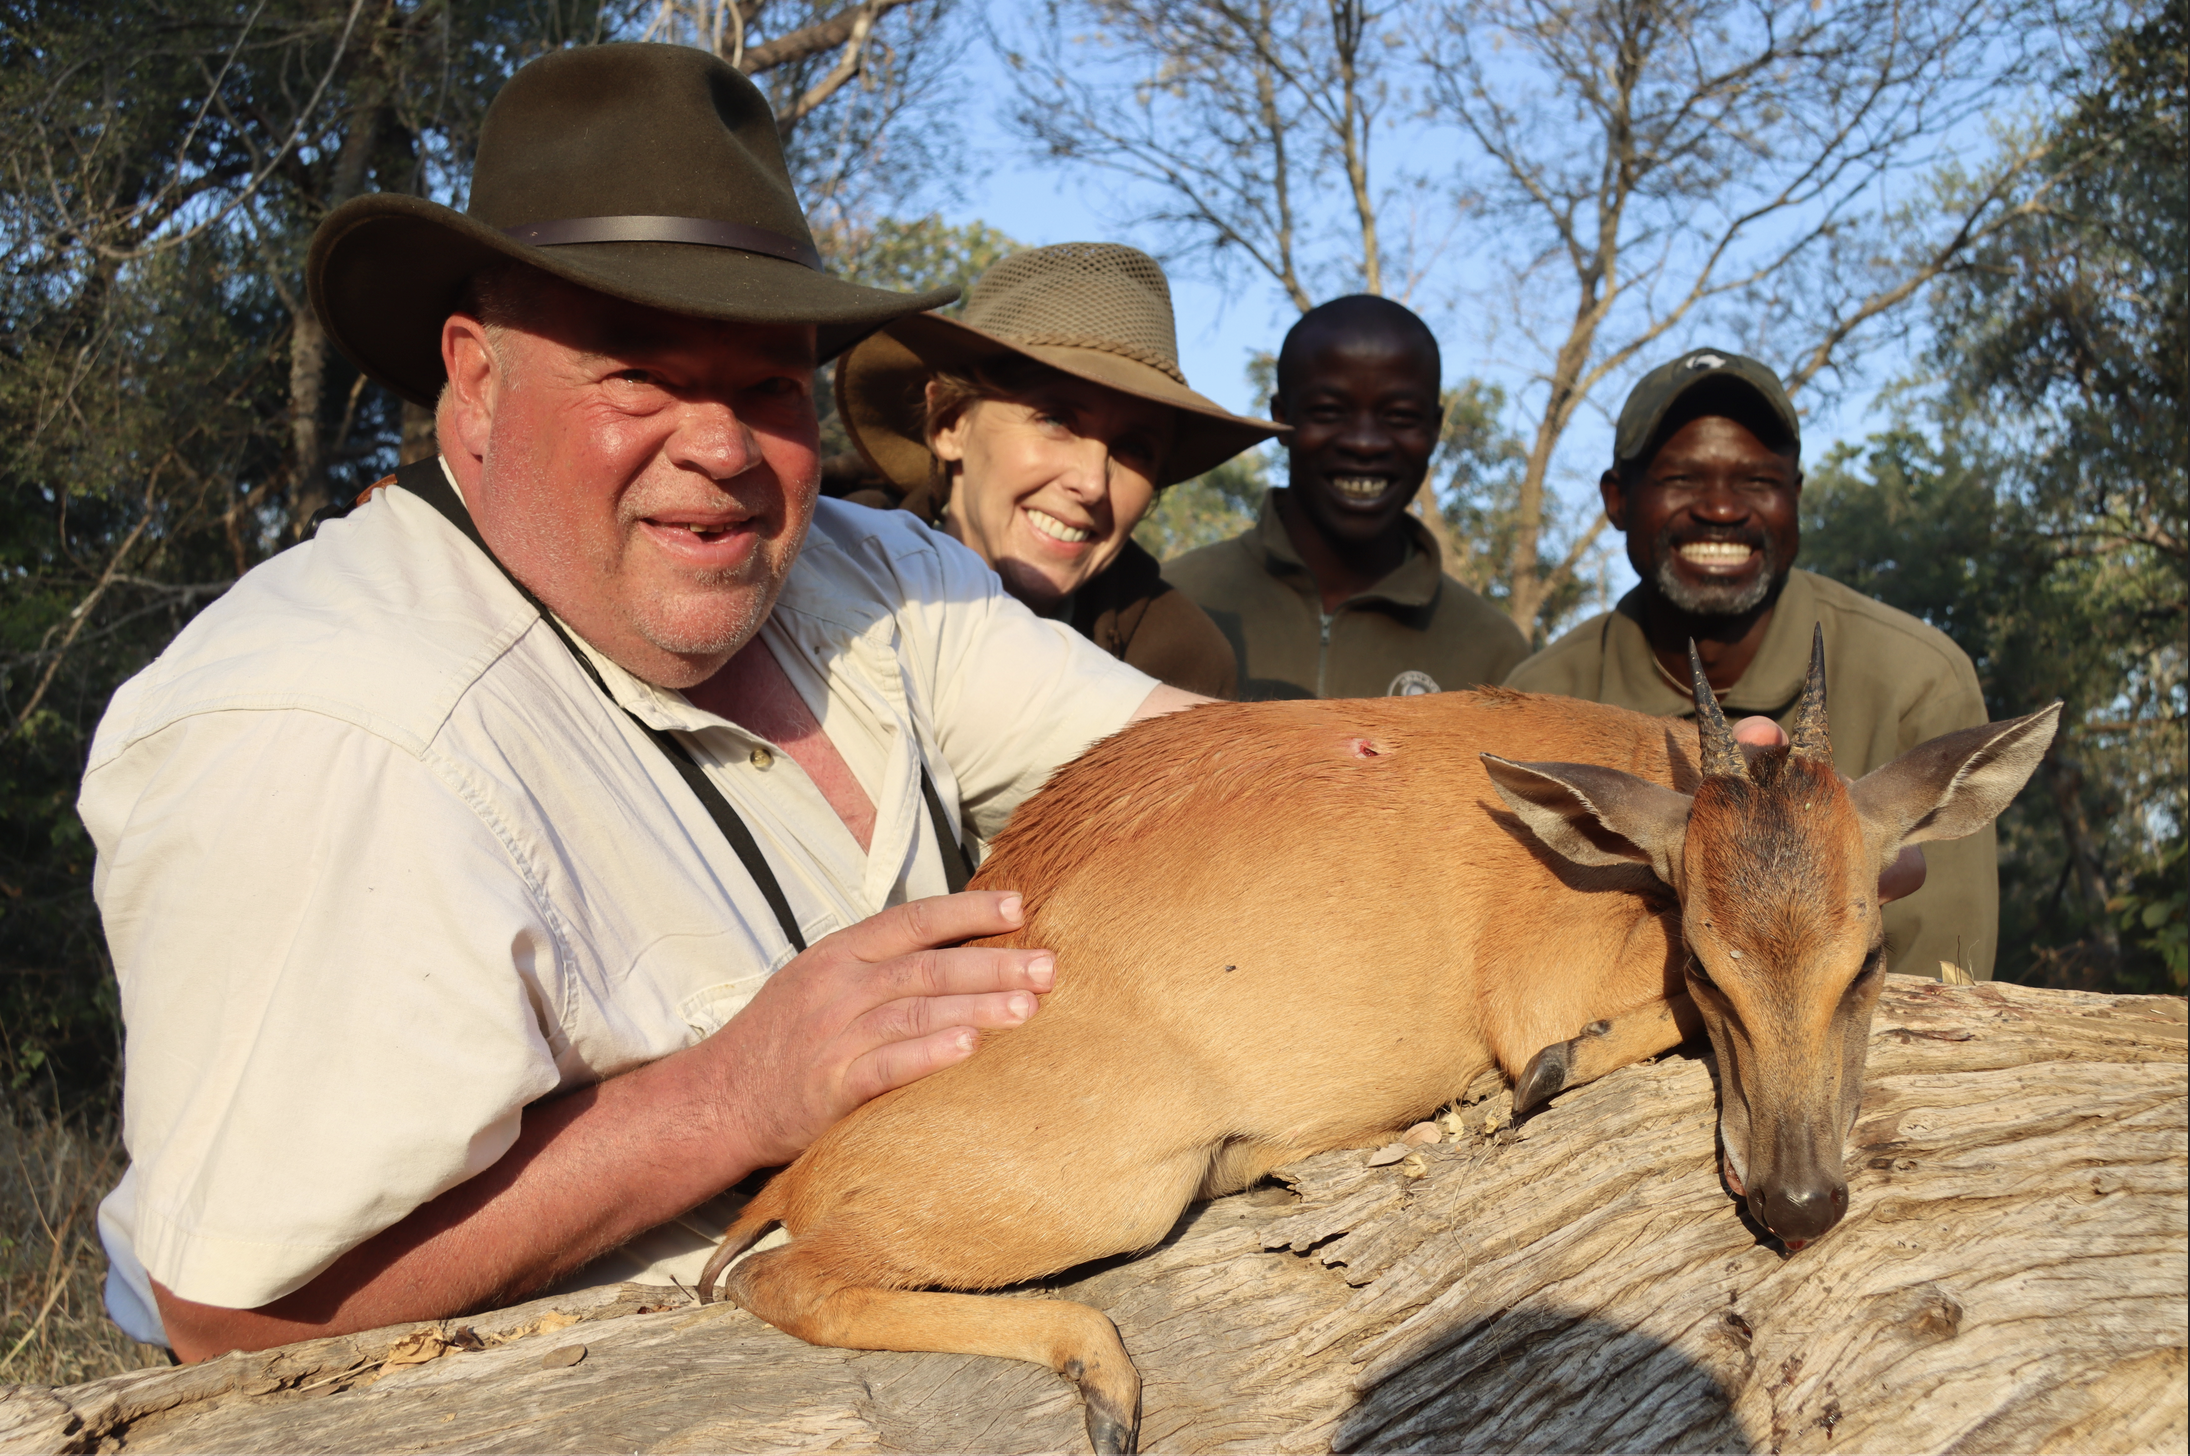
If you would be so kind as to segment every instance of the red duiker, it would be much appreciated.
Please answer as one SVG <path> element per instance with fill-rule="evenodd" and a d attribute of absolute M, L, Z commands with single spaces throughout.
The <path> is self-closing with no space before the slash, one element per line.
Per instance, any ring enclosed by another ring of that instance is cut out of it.
<path fill-rule="evenodd" d="M 1373 1143 L 1451 1100 L 1491 1065 L 1519 1079 L 1525 1105 L 1681 1042 L 1699 1010 L 1719 1052 L 1727 1170 L 1764 1223 L 1799 1248 L 1844 1211 L 1839 1148 L 1859 1098 L 1866 1028 L 1884 964 L 1875 881 L 1902 844 L 1975 831 L 2019 790 L 2049 742 L 2056 709 L 1934 740 L 1851 786 L 1832 772 L 1817 657 L 1790 745 L 1747 758 L 1697 674 L 1701 757 L 1683 724 L 1571 700 L 1493 691 L 1375 700 L 1211 705 L 1130 727 L 1058 772 L 998 839 L 975 884 L 1025 893 L 1026 926 L 1005 942 L 1054 950 L 1057 987 L 1025 1026 L 991 1035 L 968 1061 L 862 1105 L 767 1185 L 735 1222 L 700 1282 L 704 1299 L 727 1263 L 779 1222 L 793 1237 L 731 1269 L 729 1297 L 782 1330 L 826 1346 L 990 1354 L 1040 1362 L 1078 1382 L 1097 1451 L 1132 1449 L 1140 1380 L 1109 1320 L 1080 1304 L 931 1291 L 996 1289 L 1158 1243 L 1192 1200 L 1241 1189 L 1280 1165 L 1328 1148 Z"/>

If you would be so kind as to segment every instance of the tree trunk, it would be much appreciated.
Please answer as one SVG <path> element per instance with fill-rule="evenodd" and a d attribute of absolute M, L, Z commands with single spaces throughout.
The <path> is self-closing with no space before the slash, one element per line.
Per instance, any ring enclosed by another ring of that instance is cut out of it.
<path fill-rule="evenodd" d="M 435 412 L 406 400 L 401 407 L 401 428 L 398 459 L 400 465 L 408 465 L 433 456 L 438 450 Z"/>
<path fill-rule="evenodd" d="M 1200 1205 L 1150 1254 L 1074 1271 L 1025 1297 L 1068 1294 L 1109 1313 L 1143 1373 L 1145 1451 L 2182 1451 L 2185 1441 L 2185 1012 L 2182 1000 L 1891 979 L 1877 1011 L 1863 1111 L 1849 1139 L 1850 1216 L 1805 1252 L 1789 1257 L 1751 1225 L 1715 1174 L 1711 1063 L 1688 1055 L 1622 1070 L 1504 1131 L 1504 1090 L 1464 1108 L 1458 1137 L 1422 1150 L 1419 1175 L 1356 1150 L 1324 1154 L 1286 1170 L 1279 1185 Z M 1077 1393 L 1046 1369 L 1002 1359 L 815 1349 L 728 1307 L 695 1307 L 681 1291 L 624 1286 L 436 1326 L 408 1326 L 69 1387 L 0 1391 L 0 1451 L 1085 1450 Z"/>

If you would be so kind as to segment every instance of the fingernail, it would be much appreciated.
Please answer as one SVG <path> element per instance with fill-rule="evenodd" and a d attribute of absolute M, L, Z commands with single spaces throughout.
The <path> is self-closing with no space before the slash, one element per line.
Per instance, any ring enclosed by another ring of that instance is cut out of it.
<path fill-rule="evenodd" d="M 999 914 L 1006 920 L 1015 925 L 1021 923 L 1023 916 L 1023 897 L 1015 893 L 1007 896 L 999 904 Z"/>
<path fill-rule="evenodd" d="M 1015 1022 L 1023 1022 L 1034 1014 L 1036 1004 L 1033 997 L 1025 993 L 1012 993 L 1009 1003 L 1009 1012 Z"/>
<path fill-rule="evenodd" d="M 1048 991 L 1053 987 L 1055 976 L 1055 963 L 1053 955 L 1043 954 L 1031 960 L 1027 966 L 1027 977 L 1037 991 Z"/>
<path fill-rule="evenodd" d="M 960 1030 L 955 1037 L 956 1048 L 961 1055 L 970 1055 L 976 1048 L 978 1041 L 978 1034 L 970 1028 Z"/>

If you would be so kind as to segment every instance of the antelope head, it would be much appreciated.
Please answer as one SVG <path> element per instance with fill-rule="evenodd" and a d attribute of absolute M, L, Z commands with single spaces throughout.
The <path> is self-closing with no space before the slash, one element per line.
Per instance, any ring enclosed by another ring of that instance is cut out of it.
<path fill-rule="evenodd" d="M 1988 824 L 2022 788 L 2051 742 L 2060 707 L 1941 736 L 1851 784 L 1835 773 L 1828 738 L 1821 628 L 1787 745 L 1758 751 L 1737 744 L 1690 645 L 1702 776 L 1693 796 L 1605 767 L 1556 763 L 1519 764 L 1484 755 L 1495 788 L 1545 845 L 1581 865 L 1644 864 L 1678 893 L 1687 950 L 1686 985 L 1715 1048 L 1720 1076 L 1720 1142 L 1726 1179 L 1760 1223 L 1795 1250 L 1834 1227 L 1847 1210 L 1842 1148 L 1860 1105 L 1869 1026 L 1886 961 L 1877 879 L 1905 845 L 1964 837 Z"/>

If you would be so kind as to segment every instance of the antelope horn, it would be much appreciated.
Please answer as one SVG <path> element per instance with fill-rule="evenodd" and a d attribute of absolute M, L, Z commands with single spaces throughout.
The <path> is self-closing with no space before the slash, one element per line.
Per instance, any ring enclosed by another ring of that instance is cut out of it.
<path fill-rule="evenodd" d="M 1814 627 L 1812 655 L 1803 692 L 1795 713 L 1791 742 L 1791 755 L 1831 763 L 1832 757 L 1828 732 L 1822 627 L 1821 622 Z"/>
<path fill-rule="evenodd" d="M 1748 779 L 1747 761 L 1734 737 L 1709 684 L 1695 644 L 1691 638 L 1689 648 L 1694 694 L 1698 717 L 1702 772 L 1708 777 L 1724 775 Z"/>

